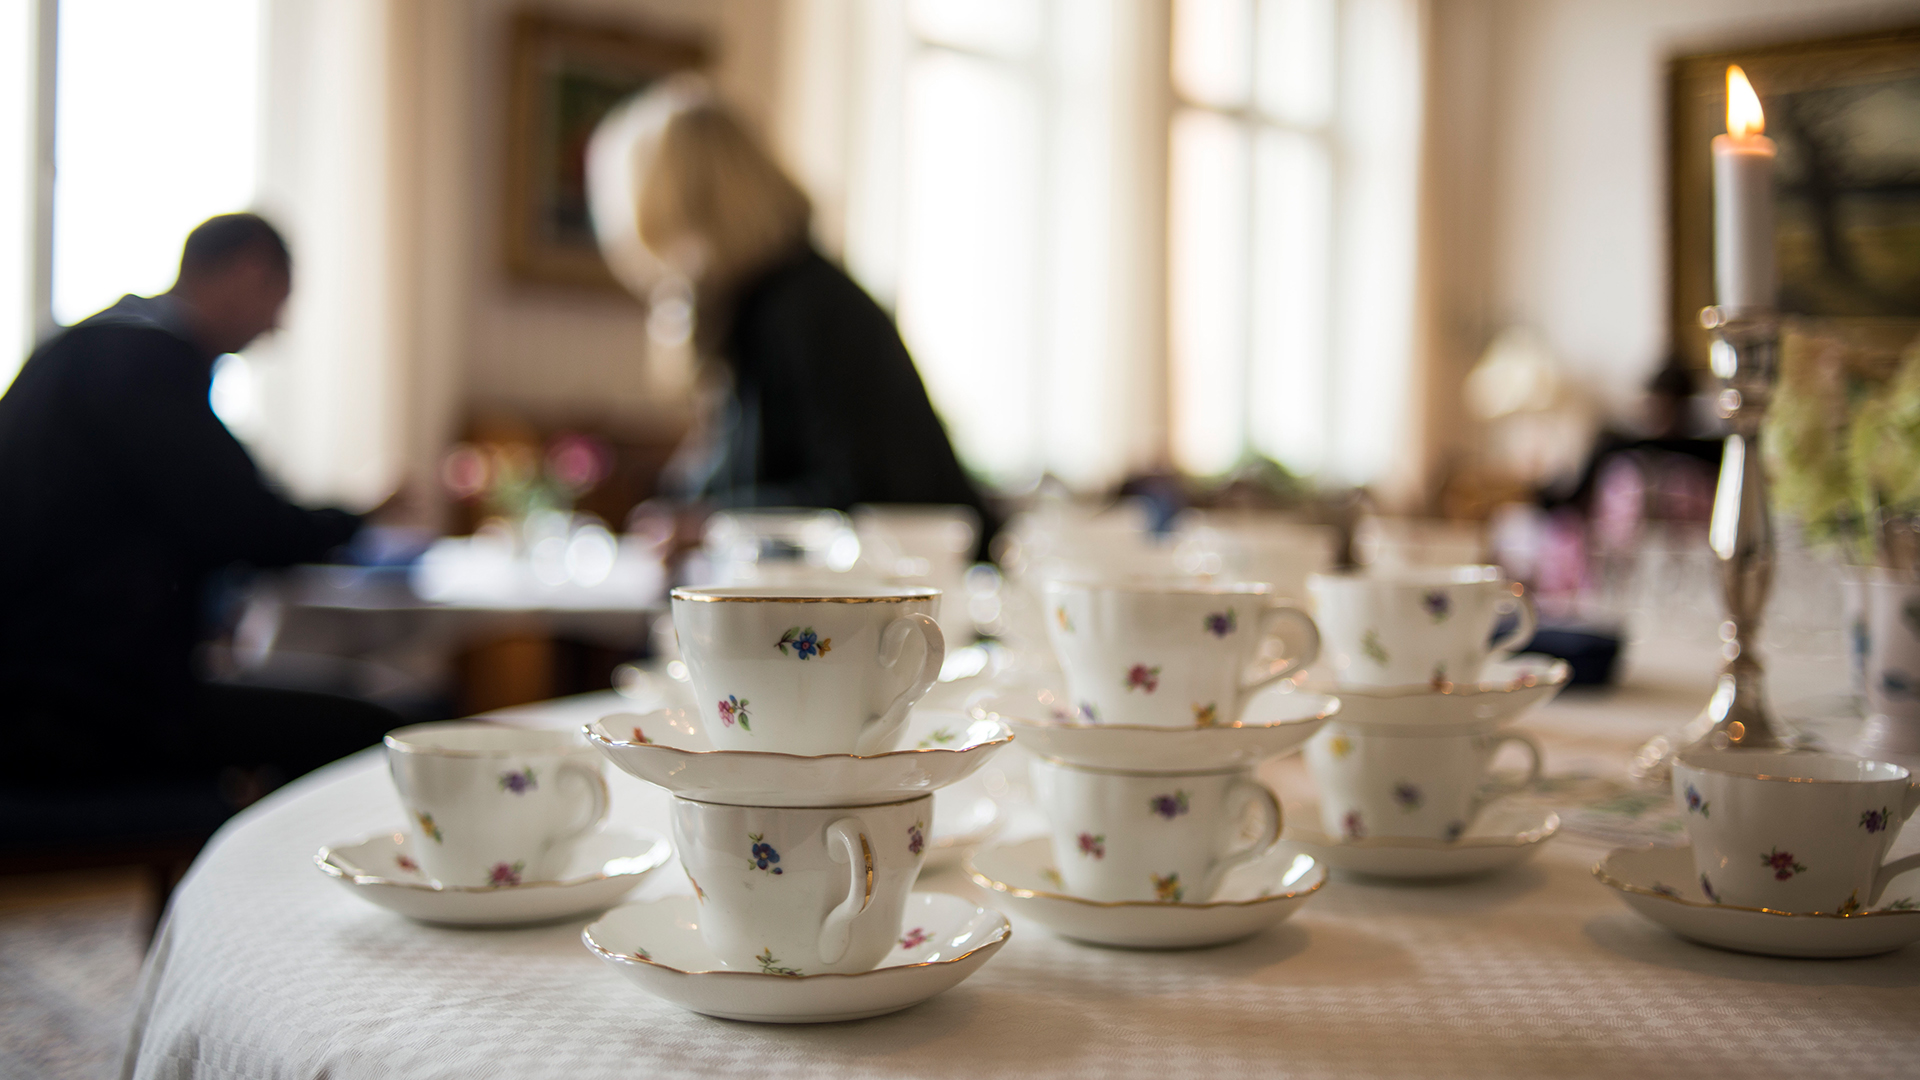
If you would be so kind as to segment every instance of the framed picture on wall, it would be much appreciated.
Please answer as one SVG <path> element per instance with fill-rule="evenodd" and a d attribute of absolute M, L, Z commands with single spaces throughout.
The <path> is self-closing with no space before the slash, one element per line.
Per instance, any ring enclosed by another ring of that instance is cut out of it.
<path fill-rule="evenodd" d="M 1670 164 L 1671 324 L 1674 344 L 1690 362 L 1705 368 L 1710 337 L 1697 321 L 1701 308 L 1713 303 L 1713 192 L 1710 139 L 1726 130 L 1726 68 L 1731 63 L 1743 67 L 1763 103 L 1766 134 L 1777 142 L 1775 241 L 1780 281 L 1779 306 L 1801 332 L 1849 340 L 1874 352 L 1897 352 L 1920 333 L 1920 26 L 1910 28 L 1678 58 L 1670 65 Z"/>
<path fill-rule="evenodd" d="M 708 51 L 698 42 L 649 34 L 626 28 L 576 22 L 527 12 L 514 19 L 511 36 L 505 207 L 505 250 L 509 273 L 520 281 L 611 290 L 620 289 L 597 249 L 589 214 L 585 176 L 586 148 L 595 126 L 616 104 L 670 73 L 704 67 Z"/>

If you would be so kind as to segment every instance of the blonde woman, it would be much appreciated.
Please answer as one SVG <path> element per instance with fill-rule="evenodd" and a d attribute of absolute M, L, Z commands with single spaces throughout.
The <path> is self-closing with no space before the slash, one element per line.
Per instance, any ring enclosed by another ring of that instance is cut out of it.
<path fill-rule="evenodd" d="M 628 286 L 644 297 L 677 280 L 693 287 L 696 346 L 708 370 L 731 381 L 708 422 L 705 446 L 691 449 L 685 495 L 716 505 L 847 508 L 858 503 L 938 503 L 966 505 L 993 521 L 956 457 L 891 317 L 809 241 L 810 203 L 702 81 L 675 78 L 616 110 L 597 131 L 588 162 L 596 228 L 609 263 Z"/>

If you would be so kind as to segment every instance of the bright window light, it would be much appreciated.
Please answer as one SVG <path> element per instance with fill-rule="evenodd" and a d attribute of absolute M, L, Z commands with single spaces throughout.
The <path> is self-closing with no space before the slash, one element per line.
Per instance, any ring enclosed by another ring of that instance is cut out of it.
<path fill-rule="evenodd" d="M 167 290 L 175 277 L 182 240 L 192 227 L 211 215 L 248 208 L 255 192 L 260 0 L 196 0 L 191 4 L 128 0 L 60 0 L 58 37 L 53 312 L 59 323 L 77 322 L 128 293 L 147 295 Z"/>
<path fill-rule="evenodd" d="M 1245 443 L 1248 255 L 1247 210 L 1248 138 L 1242 127 L 1224 116 L 1203 110 L 1183 110 L 1173 125 L 1170 206 L 1170 370 L 1173 456 L 1180 467 L 1201 476 L 1224 472 L 1238 461 Z"/>
<path fill-rule="evenodd" d="M 34 79 L 33 4 L 20 1 L 0 5 L 0 393 L 4 391 L 31 346 L 34 327 L 30 305 L 32 258 L 33 83 Z"/>

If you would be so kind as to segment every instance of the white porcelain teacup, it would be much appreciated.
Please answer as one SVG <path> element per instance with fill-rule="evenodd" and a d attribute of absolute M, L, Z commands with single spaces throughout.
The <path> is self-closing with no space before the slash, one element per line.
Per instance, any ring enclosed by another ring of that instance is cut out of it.
<path fill-rule="evenodd" d="M 695 890 L 702 938 L 729 969 L 781 975 L 864 972 L 876 967 L 895 945 L 910 892 L 924 861 L 933 808 L 931 795 L 897 803 L 861 807 L 791 808 L 730 806 L 673 798 L 671 818 L 676 849 Z"/>
<path fill-rule="evenodd" d="M 671 595 L 674 624 L 707 735 L 716 749 L 769 751 L 801 755 L 868 754 L 891 750 L 910 709 L 936 682 L 945 656 L 944 639 L 935 620 L 941 593 L 931 588 L 860 588 L 829 591 L 799 587 L 676 588 Z"/>
<path fill-rule="evenodd" d="M 1435 735 L 1383 734 L 1334 720 L 1309 739 L 1303 753 L 1319 789 L 1322 826 L 1328 836 L 1352 840 L 1381 837 L 1458 840 L 1489 802 L 1521 790 L 1541 776 L 1541 747 L 1531 738 L 1517 733 L 1477 731 Z M 1531 760 L 1524 779 L 1492 780 L 1489 772 L 1498 750 L 1508 743 L 1524 747 Z"/>
<path fill-rule="evenodd" d="M 445 886 L 504 886 L 558 879 L 578 840 L 606 819 L 609 803 L 601 757 L 577 731 L 528 729 L 481 722 L 432 722 L 400 728 L 384 737 L 391 774 L 410 819 L 411 850 L 423 873 Z"/>
<path fill-rule="evenodd" d="M 1316 574 L 1309 579 L 1315 615 L 1326 643 L 1326 659 L 1339 683 L 1356 687 L 1437 686 L 1475 677 L 1489 657 L 1505 660 L 1532 638 L 1537 620 L 1530 598 L 1495 565 L 1466 565 L 1445 567 L 1407 567 L 1358 573 Z M 1501 616 L 1516 613 L 1519 625 L 1497 641 L 1489 642 Z"/>
<path fill-rule="evenodd" d="M 1672 782 L 1675 799 L 1684 816 L 1703 893 L 1716 903 L 1800 913 L 1850 914 L 1874 906 L 1893 877 L 1920 866 L 1920 853 L 1888 862 L 1886 857 L 1904 823 L 1920 806 L 1920 787 L 1903 766 L 1833 754 L 1719 750 L 1684 751 L 1673 764 Z"/>
<path fill-rule="evenodd" d="M 1312 663 L 1319 651 L 1319 635 L 1313 620 L 1301 609 L 1277 604 L 1267 584 L 1247 583 L 1219 586 L 1166 580 L 1131 583 L 1050 582 L 1046 589 L 1050 636 L 1068 682 L 1068 690 L 1079 718 L 1091 722 L 1161 727 L 1208 726 L 1237 723 L 1252 693 Z M 1262 656 L 1288 647 L 1280 631 L 1290 626 L 1298 638 L 1285 660 L 1256 666 Z"/>
<path fill-rule="evenodd" d="M 1051 823 L 1056 866 L 1065 890 L 1078 898 L 1101 901 L 1205 902 L 1213 899 L 1227 870 L 1262 857 L 1280 839 L 1281 809 L 1271 790 L 1256 780 L 1251 769 L 1142 775 L 1090 769 L 1040 759 L 1033 762 L 1032 777 L 1038 798 Z M 1259 829 L 1250 843 L 1244 827 L 1250 810 L 1259 816 Z"/>

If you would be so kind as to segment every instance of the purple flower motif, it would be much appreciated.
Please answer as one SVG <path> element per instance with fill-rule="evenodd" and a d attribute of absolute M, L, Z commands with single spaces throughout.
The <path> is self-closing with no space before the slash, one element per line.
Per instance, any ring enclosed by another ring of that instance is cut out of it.
<path fill-rule="evenodd" d="M 907 949 L 915 948 L 931 940 L 931 936 L 922 927 L 915 927 L 899 940 L 899 947 Z"/>
<path fill-rule="evenodd" d="M 1078 707 L 1077 711 L 1080 718 L 1092 723 L 1100 723 L 1100 718 L 1094 705 L 1090 702 L 1082 702 Z"/>
<path fill-rule="evenodd" d="M 751 733 L 750 716 L 748 709 L 749 702 L 730 694 L 729 697 L 717 703 L 718 714 L 724 726 L 731 727 L 737 722 L 742 731 Z"/>
<path fill-rule="evenodd" d="M 1451 601 L 1448 593 L 1443 590 L 1435 589 L 1425 593 L 1422 598 L 1422 606 L 1435 624 L 1445 621 L 1450 614 Z"/>
<path fill-rule="evenodd" d="M 1190 808 L 1189 794 L 1182 790 L 1176 790 L 1173 794 L 1153 796 L 1148 802 L 1151 812 L 1169 820 L 1188 812 Z"/>
<path fill-rule="evenodd" d="M 1718 897 L 1707 875 L 1701 874 L 1700 882 L 1703 894 L 1712 902 L 1716 904 L 1720 902 Z"/>
<path fill-rule="evenodd" d="M 1361 813 L 1357 810 L 1351 810 L 1343 817 L 1343 832 L 1348 839 L 1357 840 L 1366 837 L 1366 831 Z"/>
<path fill-rule="evenodd" d="M 1081 854 L 1099 860 L 1104 858 L 1105 851 L 1103 834 L 1098 835 L 1087 832 L 1081 832 L 1077 839 Z"/>
<path fill-rule="evenodd" d="M 1710 803 L 1704 800 L 1693 785 L 1689 784 L 1685 791 L 1686 810 L 1690 813 L 1698 812 L 1703 818 L 1710 817 Z"/>
<path fill-rule="evenodd" d="M 1762 865 L 1774 870 L 1776 880 L 1789 880 L 1798 873 L 1805 872 L 1806 867 L 1796 861 L 1791 853 L 1781 852 L 1775 847 L 1770 853 L 1761 856 Z"/>
<path fill-rule="evenodd" d="M 1223 612 L 1207 614 L 1203 620 L 1203 629 L 1219 638 L 1223 638 L 1234 631 L 1237 627 L 1236 614 L 1235 610 L 1230 607 Z"/>
<path fill-rule="evenodd" d="M 1403 811 L 1410 813 L 1419 809 L 1423 802 L 1423 796 L 1419 788 L 1407 781 L 1403 780 L 1396 783 L 1392 793 L 1393 798 Z"/>
<path fill-rule="evenodd" d="M 1679 890 L 1673 887 L 1657 882 L 1652 885 L 1652 891 L 1658 894 L 1669 898 L 1676 899 L 1680 898 Z"/>
<path fill-rule="evenodd" d="M 1144 664 L 1135 663 L 1128 671 L 1125 684 L 1127 690 L 1141 689 L 1146 693 L 1151 694 L 1158 688 L 1160 667 L 1156 666 L 1150 668 Z"/>
<path fill-rule="evenodd" d="M 1449 842 L 1456 842 L 1464 832 L 1466 826 L 1466 822 L 1457 820 L 1449 823 L 1445 831 L 1445 839 Z"/>
<path fill-rule="evenodd" d="M 911 854 L 916 855 L 921 854 L 925 847 L 924 831 L 924 822 L 916 821 L 908 830 L 908 848 Z"/>
<path fill-rule="evenodd" d="M 749 839 L 751 844 L 749 868 L 767 871 L 774 875 L 781 875 L 784 871 L 777 865 L 780 861 L 780 856 L 773 846 L 764 842 L 764 834 L 750 834 Z"/>
<path fill-rule="evenodd" d="M 511 864 L 503 862 L 496 864 L 491 870 L 489 875 L 488 884 L 492 886 L 517 886 L 521 884 L 521 874 L 524 869 L 524 861 L 517 861 Z"/>
<path fill-rule="evenodd" d="M 1883 808 L 1879 810 L 1869 810 L 1862 813 L 1859 824 L 1871 834 L 1883 831 L 1887 828 L 1890 820 L 1890 808 Z"/>
<path fill-rule="evenodd" d="M 522 770 L 502 773 L 499 778 L 499 785 L 502 790 L 518 795 L 524 795 L 527 791 L 538 789 L 534 768 L 528 767 Z"/>
<path fill-rule="evenodd" d="M 796 657 L 803 660 L 824 655 L 831 650 L 831 639 L 820 638 L 812 627 L 795 627 L 788 628 L 775 646 L 786 656 L 790 645 Z"/>

